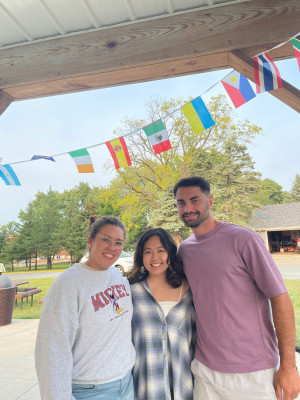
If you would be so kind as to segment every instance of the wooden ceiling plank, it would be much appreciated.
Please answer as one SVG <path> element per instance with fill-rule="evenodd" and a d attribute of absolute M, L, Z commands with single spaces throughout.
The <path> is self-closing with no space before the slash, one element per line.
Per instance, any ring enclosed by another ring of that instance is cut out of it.
<path fill-rule="evenodd" d="M 255 82 L 255 78 L 254 67 L 253 59 L 247 56 L 241 51 L 237 50 L 229 53 L 229 65 L 234 69 L 239 72 L 252 81 Z M 284 80 L 282 80 L 283 87 L 279 89 L 271 91 L 269 93 L 299 113 L 300 113 L 300 90 L 299 90 Z"/>
<path fill-rule="evenodd" d="M 281 43 L 293 36 L 300 17 L 300 2 L 296 0 L 285 0 L 284 5 L 282 0 L 253 0 L 248 2 L 214 8 L 210 10 L 196 11 L 122 26 L 29 44 L 22 46 L 0 50 L 0 87 L 4 89 L 21 85 L 77 76 L 104 72 L 108 69 L 131 68 L 137 65 L 182 59 L 189 57 L 220 53 L 237 49 L 246 49 L 255 46 L 267 46 L 273 43 Z"/>
<path fill-rule="evenodd" d="M 183 59 L 172 61 L 151 64 L 119 69 L 110 71 L 105 71 L 101 73 L 69 78 L 63 78 L 56 80 L 13 87 L 6 89 L 9 94 L 14 97 L 15 101 L 41 97 L 51 95 L 63 94 L 121 85 L 130 84 L 186 75 L 191 74 L 207 72 L 221 69 L 228 68 L 228 52 L 211 55 Z"/>
<path fill-rule="evenodd" d="M 284 60 L 286 59 L 295 58 L 295 53 L 292 46 L 290 40 L 283 45 L 279 47 L 275 47 L 280 44 L 278 43 L 274 43 L 270 44 L 267 46 L 256 46 L 251 48 L 243 49 L 243 54 L 244 54 L 252 58 L 256 55 L 266 51 L 268 51 L 268 53 L 274 61 Z"/>
<path fill-rule="evenodd" d="M 14 100 L 14 98 L 9 94 L 3 90 L 0 89 L 0 114 L 1 116 L 4 112 Z"/>

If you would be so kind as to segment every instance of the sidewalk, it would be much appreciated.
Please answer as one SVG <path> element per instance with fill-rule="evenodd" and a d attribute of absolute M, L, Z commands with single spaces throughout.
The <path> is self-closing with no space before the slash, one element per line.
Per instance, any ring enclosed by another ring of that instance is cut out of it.
<path fill-rule="evenodd" d="M 273 253 L 271 254 L 277 266 L 283 265 L 287 266 L 286 265 L 292 266 L 294 265 L 296 266 L 300 266 L 300 254 L 292 252 L 286 252 L 284 253 Z"/>
<path fill-rule="evenodd" d="M 38 324 L 39 320 L 13 320 L 12 324 L 6 326 L 0 327 L 0 400 L 41 400 L 38 387 L 34 363 L 34 349 Z M 297 354 L 297 362 L 298 370 L 300 370 L 300 354 Z"/>
<path fill-rule="evenodd" d="M 35 370 L 34 361 L 34 351 L 37 329 L 39 320 L 27 319 L 22 320 L 13 320 L 12 324 L 0 327 L 0 400 L 40 400 L 39 392 Z"/>

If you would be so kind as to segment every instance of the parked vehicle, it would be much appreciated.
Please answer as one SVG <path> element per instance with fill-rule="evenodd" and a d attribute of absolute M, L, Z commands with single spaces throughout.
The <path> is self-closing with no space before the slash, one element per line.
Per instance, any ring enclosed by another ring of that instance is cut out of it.
<path fill-rule="evenodd" d="M 127 276 L 126 275 L 131 269 L 133 265 L 133 254 L 123 251 L 122 252 L 120 256 L 116 262 L 112 265 L 115 267 L 120 271 L 123 276 Z M 83 262 L 87 261 L 88 257 L 88 253 L 86 253 L 82 258 L 80 261 Z"/>
<path fill-rule="evenodd" d="M 124 277 L 130 271 L 133 265 L 133 255 L 124 251 L 123 250 L 119 258 L 115 263 L 113 266 L 119 269 L 119 270 L 122 274 Z"/>

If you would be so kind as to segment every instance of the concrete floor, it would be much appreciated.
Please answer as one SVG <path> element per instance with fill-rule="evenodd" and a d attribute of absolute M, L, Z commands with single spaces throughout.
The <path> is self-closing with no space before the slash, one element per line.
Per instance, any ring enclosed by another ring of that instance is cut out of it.
<path fill-rule="evenodd" d="M 13 320 L 12 324 L 0 327 L 0 400 L 40 400 L 39 392 L 34 363 L 34 351 L 37 329 L 39 320 L 27 319 L 29 320 Z"/>
<path fill-rule="evenodd" d="M 0 327 L 0 400 L 41 400 L 39 392 L 34 363 L 34 349 L 38 324 L 39 320 L 13 320 L 12 324 Z M 297 354 L 297 366 L 300 371 L 300 354 Z"/>

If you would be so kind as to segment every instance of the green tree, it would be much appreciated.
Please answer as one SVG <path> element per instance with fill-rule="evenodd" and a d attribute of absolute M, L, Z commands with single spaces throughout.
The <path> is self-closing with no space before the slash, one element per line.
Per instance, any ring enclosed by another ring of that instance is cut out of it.
<path fill-rule="evenodd" d="M 174 239 L 179 246 L 181 239 L 187 237 L 190 231 L 184 224 L 184 223 L 179 220 L 177 210 L 176 204 L 174 200 L 173 192 L 172 187 L 168 187 L 165 191 L 162 192 L 158 201 L 159 206 L 155 209 L 152 212 L 149 219 L 149 227 L 160 227 L 168 231 Z"/>
<path fill-rule="evenodd" d="M 281 204 L 285 202 L 285 197 L 286 199 L 287 192 L 283 191 L 282 186 L 273 180 L 268 178 L 266 178 L 260 182 L 260 185 L 257 192 L 254 194 L 254 198 L 260 205 L 264 205 Z"/>
<path fill-rule="evenodd" d="M 19 250 L 21 254 L 21 258 L 26 260 L 26 267 L 27 265 L 31 271 L 31 262 L 32 258 L 35 258 L 35 269 L 37 269 L 37 262 L 40 238 L 39 237 L 40 221 L 38 218 L 38 213 L 36 207 L 36 202 L 32 200 L 28 205 L 25 211 L 21 210 L 19 214 L 19 219 L 21 223 L 21 227 L 17 241 L 18 239 Z"/>
<path fill-rule="evenodd" d="M 39 255 L 46 257 L 47 261 L 47 268 L 52 269 L 52 259 L 62 248 L 61 237 L 62 211 L 62 204 L 61 195 L 56 191 L 54 191 L 50 188 L 46 194 L 39 192 L 33 202 L 35 216 L 36 226 L 35 226 L 37 238 L 37 247 Z"/>
<path fill-rule="evenodd" d="M 85 211 L 90 215 L 95 215 L 99 217 L 107 215 L 113 215 L 119 217 L 122 221 L 127 229 L 128 235 L 126 243 L 125 250 L 129 250 L 132 249 L 138 236 L 144 231 L 147 225 L 147 210 L 149 210 L 149 206 L 147 202 L 138 202 L 134 191 L 131 196 L 128 196 L 128 188 L 123 185 L 119 185 L 116 181 L 111 183 L 109 187 L 105 188 L 94 188 L 88 197 L 85 206 Z"/>
<path fill-rule="evenodd" d="M 300 202 L 300 175 L 298 174 L 296 174 L 295 179 L 294 179 L 290 193 L 290 201 L 293 202 Z"/>
<path fill-rule="evenodd" d="M 8 224 L 1 227 L 1 236 L 0 234 L 2 245 L 0 253 L 0 257 L 1 261 L 5 264 L 10 264 L 13 272 L 14 268 L 14 262 L 17 258 L 16 238 L 18 237 L 19 233 L 20 225 L 12 220 Z"/>
<path fill-rule="evenodd" d="M 226 220 L 234 218 L 234 222 L 245 221 L 254 201 L 247 198 L 247 194 L 253 190 L 259 180 L 259 174 L 253 171 L 253 163 L 249 155 L 246 151 L 246 146 L 257 135 L 261 133 L 261 129 L 247 121 L 239 122 L 234 119 L 233 111 L 223 95 L 212 98 L 208 105 L 210 111 L 215 122 L 214 126 L 198 134 L 195 134 L 179 109 L 185 102 L 181 99 L 172 99 L 168 101 L 155 101 L 148 105 L 148 121 L 124 120 L 122 128 L 118 130 L 118 135 L 137 130 L 142 127 L 163 117 L 167 128 L 173 149 L 155 156 L 151 145 L 143 132 L 126 137 L 132 162 L 132 166 L 123 170 L 118 170 L 117 176 L 111 183 L 109 190 L 115 192 L 121 189 L 123 202 L 126 206 L 126 214 L 131 215 L 141 215 L 148 221 L 154 211 L 161 208 L 163 192 L 173 185 L 180 178 L 200 171 L 208 179 L 217 177 L 217 170 L 221 172 L 222 179 L 217 179 L 219 193 L 226 204 L 219 203 L 220 213 Z M 245 192 L 243 207 L 247 203 L 247 208 L 235 208 L 238 202 L 234 197 L 237 192 L 238 188 Z M 241 172 L 231 170 L 233 161 L 237 164 L 236 168 Z M 200 156 L 205 162 L 205 168 L 200 161 Z M 246 184 L 247 179 L 251 179 L 250 183 Z M 112 168 L 111 163 L 106 168 Z M 212 162 L 216 164 L 212 169 Z M 231 206 L 236 209 L 231 211 Z M 227 175 L 224 169 L 226 165 Z M 239 151 L 243 151 L 240 156 Z"/>
<path fill-rule="evenodd" d="M 7 233 L 6 234 L 6 229 L 5 225 L 4 225 L 0 227 L 0 255 L 2 250 L 2 249 L 5 245 L 6 241 Z"/>
<path fill-rule="evenodd" d="M 64 192 L 62 195 L 62 222 L 59 229 L 60 231 L 61 247 L 68 251 L 71 257 L 70 263 L 78 262 L 83 255 L 86 249 L 87 237 L 87 229 L 89 222 L 88 217 L 86 213 L 85 206 L 87 199 L 92 190 L 87 183 L 81 183 L 73 189 Z"/>
<path fill-rule="evenodd" d="M 254 163 L 247 151 L 246 145 L 239 143 L 236 137 L 229 137 L 226 141 L 226 138 L 218 152 L 214 149 L 208 152 L 200 151 L 192 165 L 191 170 L 194 175 L 201 175 L 207 178 L 211 184 L 211 192 L 214 196 L 214 206 L 213 208 L 215 217 L 224 221 L 245 225 L 254 207 L 259 205 L 253 200 L 253 195 L 259 185 L 260 174 L 254 171 Z"/>

